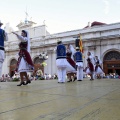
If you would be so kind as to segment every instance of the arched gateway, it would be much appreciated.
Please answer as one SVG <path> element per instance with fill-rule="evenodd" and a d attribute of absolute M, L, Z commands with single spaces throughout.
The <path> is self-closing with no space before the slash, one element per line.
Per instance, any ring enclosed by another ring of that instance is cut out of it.
<path fill-rule="evenodd" d="M 120 52 L 116 51 L 111 51 L 107 53 L 106 53 L 103 59 L 103 68 L 105 73 L 107 74 L 112 73 L 116 73 L 120 75 Z"/>
<path fill-rule="evenodd" d="M 39 67 L 43 72 L 44 74 L 44 67 L 40 64 L 43 63 L 43 60 L 38 57 L 37 56 L 34 60 L 34 68 L 35 74 Z"/>
<path fill-rule="evenodd" d="M 9 71 L 11 78 L 13 76 L 16 68 L 17 62 L 17 60 L 16 59 L 12 59 L 10 62 L 10 73 Z"/>

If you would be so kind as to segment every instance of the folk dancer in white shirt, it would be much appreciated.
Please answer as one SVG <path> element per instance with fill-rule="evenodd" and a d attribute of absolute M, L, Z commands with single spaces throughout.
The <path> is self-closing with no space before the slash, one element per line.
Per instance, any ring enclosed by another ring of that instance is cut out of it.
<path fill-rule="evenodd" d="M 75 59 L 77 67 L 77 81 L 82 81 L 83 79 L 83 64 L 82 53 L 80 52 L 80 48 L 78 47 L 76 47 Z"/>
<path fill-rule="evenodd" d="M 95 78 L 95 59 L 93 55 L 92 56 L 91 52 L 88 52 L 87 54 L 88 56 L 87 61 L 89 65 L 90 68 L 91 66 L 90 70 L 91 69 L 92 70 L 91 74 L 92 78 L 89 80 L 94 80 Z M 89 64 L 89 63 L 90 63 L 91 64 Z M 93 69 L 92 67 L 93 66 Z M 89 70 L 88 69 L 88 71 L 89 71 Z"/>
<path fill-rule="evenodd" d="M 56 54 L 56 63 L 58 75 L 58 83 L 65 83 L 66 71 L 67 64 L 66 55 L 66 47 L 61 43 L 63 42 L 59 40 L 57 43 Z"/>
<path fill-rule="evenodd" d="M 101 74 L 102 76 L 104 74 L 103 70 L 101 66 L 102 62 L 98 59 L 98 56 L 95 56 L 95 74 L 99 80 L 101 78 Z"/>
<path fill-rule="evenodd" d="M 66 82 L 72 82 L 73 81 L 73 83 L 76 79 L 76 64 L 74 60 L 75 49 L 74 48 L 71 44 L 68 44 L 67 49 L 66 57 L 67 61 L 67 66 L 66 70 L 67 74 L 69 80 Z M 72 80 L 72 79 L 73 79 L 74 80 Z"/>
<path fill-rule="evenodd" d="M 19 46 L 19 50 L 20 48 L 19 52 L 19 56 L 17 64 L 16 72 L 19 72 L 20 74 L 21 81 L 20 84 L 19 84 L 16 86 L 27 85 L 28 83 L 32 83 L 31 82 L 28 77 L 27 74 L 27 72 L 32 72 L 34 71 L 34 67 L 30 54 L 30 40 L 28 32 L 24 30 L 22 30 L 21 35 L 16 34 L 18 33 L 13 32 L 11 33 L 15 34 L 20 41 Z M 24 81 L 24 76 L 26 80 L 26 84 Z"/>
<path fill-rule="evenodd" d="M 2 67 L 4 60 L 4 50 L 5 52 L 4 45 L 4 41 L 7 41 L 8 39 L 7 33 L 2 29 L 1 30 L 1 26 L 4 24 L 0 21 L 0 79 L 2 76 Z"/>

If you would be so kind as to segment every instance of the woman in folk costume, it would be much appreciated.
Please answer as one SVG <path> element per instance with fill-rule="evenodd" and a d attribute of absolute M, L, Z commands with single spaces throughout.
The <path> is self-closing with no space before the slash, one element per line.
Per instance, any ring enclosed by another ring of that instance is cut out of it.
<path fill-rule="evenodd" d="M 94 68 L 94 71 L 92 73 L 93 79 L 95 79 L 95 59 L 92 53 L 90 52 L 87 53 L 89 60 L 90 58 L 90 62 L 93 64 Z"/>
<path fill-rule="evenodd" d="M 62 41 L 58 40 L 57 42 L 56 55 L 56 63 L 58 75 L 58 83 L 65 83 L 66 71 L 67 64 L 66 55 L 66 48 L 62 43 Z"/>
<path fill-rule="evenodd" d="M 19 84 L 16 86 L 27 85 L 28 83 L 32 83 L 31 82 L 28 77 L 27 74 L 27 72 L 32 72 L 34 71 L 34 67 L 30 54 L 29 55 L 30 49 L 30 40 L 28 32 L 24 30 L 23 29 L 21 35 L 16 34 L 18 33 L 13 32 L 11 33 L 15 34 L 20 41 L 19 46 L 19 50 L 20 48 L 19 52 L 19 56 L 17 64 L 16 72 L 19 72 L 20 74 L 21 81 L 20 84 Z M 25 77 L 27 81 L 26 80 L 26 84 L 24 81 L 24 76 Z"/>
<path fill-rule="evenodd" d="M 87 66 L 84 71 L 89 75 L 91 76 L 91 79 L 89 80 L 94 80 L 93 77 L 94 69 L 94 65 L 92 63 L 90 58 L 88 58 L 87 61 Z"/>
<path fill-rule="evenodd" d="M 66 82 L 72 82 L 72 78 L 73 76 L 73 81 L 77 80 L 76 79 L 76 74 L 75 76 L 76 72 L 76 65 L 74 61 L 74 58 L 75 50 L 71 44 L 69 44 L 67 48 L 67 54 L 66 52 L 67 58 L 66 56 L 67 60 L 67 70 L 66 68 L 67 74 L 69 81 Z"/>
<path fill-rule="evenodd" d="M 87 53 L 89 59 L 90 59 L 92 64 L 95 65 L 95 59 L 92 53 L 90 52 Z"/>
<path fill-rule="evenodd" d="M 105 74 L 104 73 L 101 66 L 101 62 L 98 58 L 98 56 L 95 56 L 95 73 L 98 79 L 99 79 L 101 78 L 101 74 Z"/>

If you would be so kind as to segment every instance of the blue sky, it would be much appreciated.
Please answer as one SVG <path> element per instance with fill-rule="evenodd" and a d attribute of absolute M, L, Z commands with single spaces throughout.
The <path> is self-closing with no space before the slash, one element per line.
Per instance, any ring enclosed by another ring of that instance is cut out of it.
<path fill-rule="evenodd" d="M 15 30 L 17 30 L 16 26 L 20 21 L 24 21 L 26 8 L 27 8 L 28 15 L 29 13 L 28 19 L 32 18 L 33 21 L 37 23 L 37 25 L 42 25 L 44 20 L 47 26 L 47 30 L 51 33 L 55 33 L 67 31 L 71 30 L 80 29 L 86 26 L 87 26 L 88 22 L 99 21 L 99 22 L 103 22 L 108 24 L 111 23 L 120 22 L 120 13 L 119 15 L 120 7 L 120 0 L 0 0 L 1 1 L 0 8 L 0 20 L 5 24 L 9 22 L 11 27 Z"/>

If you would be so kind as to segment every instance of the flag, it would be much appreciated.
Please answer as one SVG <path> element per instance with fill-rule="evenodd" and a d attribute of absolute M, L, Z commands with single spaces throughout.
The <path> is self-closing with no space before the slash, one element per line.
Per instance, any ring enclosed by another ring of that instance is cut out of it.
<path fill-rule="evenodd" d="M 80 52 L 84 53 L 83 52 L 83 47 L 81 35 L 78 37 L 80 37 L 79 40 L 80 38 L 79 42 Z"/>

